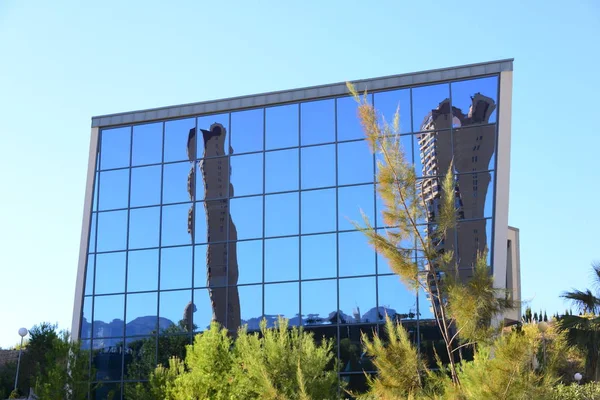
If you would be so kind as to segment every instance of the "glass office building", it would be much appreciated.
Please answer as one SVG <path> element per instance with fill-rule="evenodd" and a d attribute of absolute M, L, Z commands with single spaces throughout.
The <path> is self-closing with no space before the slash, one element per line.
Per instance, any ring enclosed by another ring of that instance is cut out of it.
<path fill-rule="evenodd" d="M 352 223 L 360 220 L 363 211 L 377 229 L 387 229 L 381 217 L 382 203 L 377 193 L 376 172 L 377 156 L 371 153 L 357 117 L 357 103 L 349 96 L 344 83 L 330 85 L 103 116 L 93 118 L 85 206 L 72 331 L 92 353 L 90 364 L 95 370 L 95 379 L 104 383 L 95 398 L 102 398 L 107 390 L 122 393 L 129 383 L 146 379 L 147 367 L 176 353 L 214 320 L 233 331 L 244 325 L 255 331 L 264 317 L 271 327 L 280 315 L 320 336 L 334 338 L 342 369 L 339 377 L 354 386 L 364 379 L 362 371 L 373 369 L 360 350 L 360 333 L 379 329 L 386 314 L 405 322 L 417 343 L 425 340 L 433 319 L 426 293 L 406 289 Z M 435 218 L 441 176 L 453 161 L 460 223 L 442 246 L 454 250 L 461 272 L 467 279 L 476 253 L 487 248 L 497 287 L 511 287 L 507 264 L 508 202 L 512 60 L 493 62 L 354 82 L 389 122 L 398 108 L 402 143 L 419 179 L 418 188 L 430 214 L 421 224 L 424 235 Z"/>

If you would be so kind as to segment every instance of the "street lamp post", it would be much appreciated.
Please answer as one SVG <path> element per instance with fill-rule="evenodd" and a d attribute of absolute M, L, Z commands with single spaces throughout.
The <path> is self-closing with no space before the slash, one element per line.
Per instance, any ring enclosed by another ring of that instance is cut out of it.
<path fill-rule="evenodd" d="M 20 328 L 18 332 L 18 333 L 21 337 L 17 367 L 15 381 L 14 388 L 15 392 L 17 390 L 19 371 L 21 358 L 23 346 L 23 341 L 24 337 L 28 334 L 28 330 L 25 328 Z"/>
<path fill-rule="evenodd" d="M 575 373 L 574 376 L 574 378 L 578 385 L 579 383 L 580 385 L 580 381 L 582 380 L 582 374 L 580 373 Z"/>

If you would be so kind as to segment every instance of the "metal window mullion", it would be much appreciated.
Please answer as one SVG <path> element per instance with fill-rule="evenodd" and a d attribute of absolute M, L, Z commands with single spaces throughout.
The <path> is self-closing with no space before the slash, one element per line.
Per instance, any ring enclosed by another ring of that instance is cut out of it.
<path fill-rule="evenodd" d="M 410 125 L 412 134 L 411 135 L 411 162 L 414 169 L 415 167 L 415 150 L 414 148 L 415 136 L 413 124 L 414 122 L 413 113 L 413 88 L 409 88 L 410 118 Z M 415 292 L 416 314 L 416 325 L 417 347 L 417 351 L 419 355 L 421 351 L 420 344 L 420 323 L 419 290 L 418 284 Z M 418 230 L 417 230 L 413 239 L 413 259 L 418 269 L 417 244 L 417 240 Z M 419 276 L 417 272 L 417 277 Z"/>
<path fill-rule="evenodd" d="M 227 215 L 225 219 L 226 227 L 225 250 L 225 258 L 226 262 L 225 271 L 226 274 L 225 279 L 226 284 L 225 289 L 225 325 L 229 331 L 228 321 L 229 307 L 230 306 L 229 301 L 229 260 L 230 232 L 230 224 L 232 223 L 230 194 L 229 190 L 232 185 L 231 180 L 231 153 L 230 155 L 232 131 L 231 126 L 232 119 L 231 113 L 227 113 L 228 117 L 228 126 L 229 134 L 227 138 L 227 148 L 223 150 L 227 159 L 228 173 L 225 182 L 227 183 L 226 192 L 225 190 L 226 195 Z M 207 229 L 208 227 L 208 220 L 207 222 Z"/>
<path fill-rule="evenodd" d="M 298 304 L 299 318 L 298 325 L 303 326 L 302 309 L 302 285 L 301 278 L 302 258 L 301 254 L 302 248 L 301 236 L 302 230 L 302 172 L 301 168 L 302 166 L 302 115 L 302 109 L 301 104 L 299 104 L 298 117 L 298 141 L 299 145 L 298 154 L 298 211 L 298 219 L 299 227 L 297 235 L 299 253 L 298 254 L 299 258 L 298 275 L 298 298 L 299 302 Z"/>
<path fill-rule="evenodd" d="M 163 206 L 164 164 L 165 147 L 166 125 L 163 121 L 162 126 L 162 152 L 160 182 L 160 199 L 159 222 L 159 243 L 157 259 L 158 264 L 157 289 L 156 325 L 155 346 L 155 360 L 154 365 L 158 364 L 159 351 L 160 323 L 159 325 L 160 317 L 161 285 L 161 272 L 162 264 L 161 266 L 162 250 L 162 230 Z"/>
<path fill-rule="evenodd" d="M 491 237 L 490 239 L 491 247 L 488 251 L 490 252 L 490 266 L 492 277 L 494 273 L 494 258 L 495 248 L 494 244 L 495 234 L 495 224 L 497 189 L 497 173 L 494 173 L 493 184 L 493 198 L 491 228 Z M 497 104 L 495 130 L 495 149 L 494 172 L 496 172 L 498 168 L 498 159 L 500 147 L 499 146 L 499 134 L 500 112 L 502 100 L 500 97 L 501 78 L 501 74 L 497 74 L 497 87 L 496 94 Z"/>
<path fill-rule="evenodd" d="M 197 169 L 198 149 L 199 137 L 200 137 L 198 127 L 198 118 L 194 118 L 195 139 L 196 141 L 194 150 L 195 156 L 191 162 L 191 166 L 193 171 L 191 184 L 193 188 L 193 193 L 191 193 L 192 208 L 191 233 L 190 231 L 191 241 L 192 262 L 191 267 L 191 298 L 192 310 L 194 310 L 195 306 L 195 258 L 196 242 L 195 244 L 196 236 L 196 208 L 197 192 L 198 188 L 197 181 L 198 174 Z M 194 335 L 194 314 L 192 311 L 191 323 L 191 331 L 189 334 L 192 339 Z M 162 182 L 161 183 L 161 197 L 162 195 Z M 191 340 L 191 344 L 193 345 L 193 340 Z M 160 323 L 158 319 L 156 323 Z M 162 174 L 160 179 L 162 180 Z"/>
<path fill-rule="evenodd" d="M 336 230 L 335 234 L 336 238 L 336 312 L 336 340 L 337 360 L 341 363 L 340 337 L 341 333 L 340 328 L 340 304 L 339 261 L 339 194 L 338 151 L 339 147 L 338 138 L 338 125 L 337 110 L 338 102 L 336 98 L 334 105 L 334 125 L 335 135 L 334 139 L 336 143 L 335 146 L 335 180 L 336 194 L 335 213 L 336 217 L 335 222 L 336 226 Z M 341 379 L 340 371 L 337 371 L 338 377 L 338 396 L 341 392 L 340 378 Z"/>
<path fill-rule="evenodd" d="M 262 250 L 262 260 L 261 299 L 261 320 L 264 319 L 265 311 L 265 253 L 266 245 L 265 247 L 266 225 L 266 155 L 266 133 L 267 117 L 266 108 L 263 108 L 263 143 L 262 166 L 263 164 L 262 173 L 262 238 L 261 242 Z"/>

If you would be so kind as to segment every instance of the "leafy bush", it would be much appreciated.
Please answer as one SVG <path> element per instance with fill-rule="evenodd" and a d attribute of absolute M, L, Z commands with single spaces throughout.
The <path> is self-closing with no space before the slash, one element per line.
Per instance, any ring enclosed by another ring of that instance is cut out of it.
<path fill-rule="evenodd" d="M 600 400 L 600 383 L 596 382 L 591 382 L 586 384 L 582 385 L 575 384 L 567 385 L 560 384 L 555 387 L 553 396 L 551 400 Z"/>

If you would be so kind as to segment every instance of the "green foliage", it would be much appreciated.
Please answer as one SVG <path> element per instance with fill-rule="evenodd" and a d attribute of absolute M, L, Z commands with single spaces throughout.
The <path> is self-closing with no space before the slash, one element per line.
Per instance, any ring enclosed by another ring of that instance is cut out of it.
<path fill-rule="evenodd" d="M 600 383 L 595 382 L 591 382 L 583 385 L 574 384 L 566 385 L 561 384 L 556 386 L 551 400 L 600 400 Z"/>

